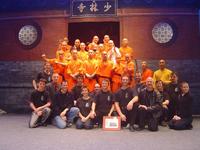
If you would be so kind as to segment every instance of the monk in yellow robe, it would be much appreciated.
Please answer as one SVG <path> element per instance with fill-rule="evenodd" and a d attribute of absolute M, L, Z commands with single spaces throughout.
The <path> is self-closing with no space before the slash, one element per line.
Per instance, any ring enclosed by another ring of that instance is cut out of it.
<path fill-rule="evenodd" d="M 161 59 L 159 62 L 159 69 L 154 72 L 153 77 L 154 83 L 155 85 L 156 81 L 160 80 L 166 85 L 170 83 L 171 82 L 170 77 L 172 76 L 170 76 L 172 72 L 172 71 L 166 68 L 166 64 L 165 60 Z"/>

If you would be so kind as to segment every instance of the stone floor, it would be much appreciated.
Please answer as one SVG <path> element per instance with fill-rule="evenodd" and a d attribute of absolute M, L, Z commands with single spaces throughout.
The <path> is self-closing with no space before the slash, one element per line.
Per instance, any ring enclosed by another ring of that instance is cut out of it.
<path fill-rule="evenodd" d="M 194 126 L 193 130 L 177 131 L 171 130 L 166 127 L 159 127 L 159 132 L 151 132 L 146 130 L 134 132 L 129 132 L 129 130 L 125 129 L 118 131 L 103 131 L 102 129 L 84 130 L 78 130 L 73 127 L 65 129 L 58 129 L 50 124 L 46 127 L 41 127 L 33 129 L 28 129 L 28 125 L 29 115 L 16 115 L 7 114 L 3 115 L 0 115 L 0 150 L 16 150 L 14 149 L 23 150 L 97 150 L 161 150 L 200 150 L 200 119 L 194 119 L 193 126 Z"/>

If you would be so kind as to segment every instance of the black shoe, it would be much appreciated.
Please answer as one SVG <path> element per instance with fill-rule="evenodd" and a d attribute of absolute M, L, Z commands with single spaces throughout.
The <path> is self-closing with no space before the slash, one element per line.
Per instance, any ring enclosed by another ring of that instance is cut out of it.
<path fill-rule="evenodd" d="M 189 124 L 187 127 L 188 130 L 191 130 L 193 128 L 192 124 Z"/>
<path fill-rule="evenodd" d="M 44 125 L 42 126 L 47 127 L 48 123 L 47 124 L 46 122 L 42 124 Z"/>
<path fill-rule="evenodd" d="M 162 121 L 160 124 L 161 126 L 165 127 L 169 124 L 165 121 Z"/>
<path fill-rule="evenodd" d="M 145 128 L 143 127 L 138 127 L 134 129 L 137 131 L 141 131 Z"/>
<path fill-rule="evenodd" d="M 135 130 L 134 126 L 132 125 L 131 124 L 129 128 L 130 132 L 134 132 Z"/>

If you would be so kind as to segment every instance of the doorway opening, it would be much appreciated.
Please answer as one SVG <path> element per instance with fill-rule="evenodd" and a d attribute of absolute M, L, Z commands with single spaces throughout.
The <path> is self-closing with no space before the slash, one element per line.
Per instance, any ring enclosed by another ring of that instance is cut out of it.
<path fill-rule="evenodd" d="M 74 23 L 69 23 L 68 30 L 69 43 L 72 45 L 74 44 L 75 39 L 80 39 L 80 41 L 85 43 L 89 43 L 91 42 L 94 35 L 97 35 L 99 38 L 99 43 L 103 43 L 103 39 L 104 35 L 109 35 L 111 40 L 113 40 L 115 44 L 115 46 L 119 47 L 120 45 L 120 26 L 119 22 L 78 22 Z"/>

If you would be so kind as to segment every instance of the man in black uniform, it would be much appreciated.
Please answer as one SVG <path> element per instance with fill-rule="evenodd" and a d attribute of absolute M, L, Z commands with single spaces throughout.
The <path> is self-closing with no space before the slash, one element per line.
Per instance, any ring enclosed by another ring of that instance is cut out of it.
<path fill-rule="evenodd" d="M 48 83 L 47 85 L 46 83 L 46 89 L 49 93 L 51 101 L 52 99 L 53 101 L 53 99 L 55 95 L 60 89 L 61 86 L 59 82 L 58 83 L 59 75 L 58 73 L 53 73 L 52 78 L 52 82 Z"/>
<path fill-rule="evenodd" d="M 161 105 L 158 98 L 157 94 L 154 90 L 153 85 L 153 79 L 150 77 L 149 76 L 146 80 L 146 89 L 143 90 L 138 96 L 139 104 L 138 108 L 139 124 L 140 129 L 144 129 L 146 122 L 148 125 L 148 129 L 151 131 L 157 131 L 158 129 L 158 119 L 161 115 Z"/>
<path fill-rule="evenodd" d="M 189 86 L 187 82 L 182 82 L 181 85 L 180 90 L 180 94 L 178 96 L 176 111 L 175 115 L 173 116 L 172 120 L 169 121 L 169 125 L 170 129 L 180 130 L 191 129 L 192 129 L 192 120 L 193 122 L 192 113 L 192 106 L 193 98 L 190 93 L 189 90 Z"/>
<path fill-rule="evenodd" d="M 49 62 L 45 62 L 43 67 L 43 71 L 38 73 L 35 81 L 34 79 L 32 82 L 34 89 L 37 89 L 37 84 L 41 78 L 45 79 L 47 82 L 48 83 L 52 82 L 51 81 L 51 77 L 52 75 L 51 70 L 51 66 Z"/>
<path fill-rule="evenodd" d="M 29 103 L 32 110 L 33 110 L 32 115 L 30 120 L 29 125 L 30 128 L 34 128 L 44 124 L 49 116 L 51 111 L 50 107 L 51 103 L 49 95 L 47 91 L 45 91 L 45 86 L 46 80 L 44 79 L 40 79 L 38 84 L 38 88 L 32 92 L 30 100 L 30 103 Z"/>
<path fill-rule="evenodd" d="M 122 126 L 126 126 L 129 122 L 130 126 L 129 128 L 132 133 L 135 129 L 134 128 L 135 121 L 136 119 L 137 105 L 138 107 L 137 103 L 138 99 L 137 92 L 135 92 L 131 87 L 130 89 L 129 84 L 130 80 L 128 76 L 124 75 L 123 77 L 122 75 L 122 85 L 120 89 L 116 92 L 115 97 L 115 106 L 116 110 L 121 118 L 122 122 Z"/>
<path fill-rule="evenodd" d="M 76 77 L 76 83 L 74 87 L 72 89 L 72 93 L 74 97 L 74 103 L 76 106 L 77 99 L 81 98 L 82 96 L 81 91 L 82 93 L 82 88 L 84 85 L 83 80 L 84 82 L 84 76 L 82 74 L 78 74 Z"/>
<path fill-rule="evenodd" d="M 171 83 L 170 83 L 166 86 L 166 90 L 169 96 L 169 100 L 170 100 L 169 104 L 168 121 L 172 119 L 175 114 L 176 104 L 178 98 L 179 90 L 180 92 L 179 88 L 178 77 L 176 73 L 174 72 L 172 72 L 170 76 Z"/>
<path fill-rule="evenodd" d="M 74 118 L 78 116 L 79 109 L 77 107 L 73 107 L 74 103 L 73 101 L 74 99 L 72 93 L 67 91 L 68 85 L 67 81 L 63 81 L 61 86 L 61 90 L 56 94 L 55 94 L 53 102 L 53 124 L 58 127 L 58 128 L 63 129 L 67 127 L 71 126 L 74 119 Z"/>
<path fill-rule="evenodd" d="M 92 92 L 91 91 L 89 95 L 94 99 L 97 94 L 101 91 L 101 88 L 99 84 L 97 83 L 96 83 L 93 91 Z"/>
<path fill-rule="evenodd" d="M 135 89 L 138 95 L 145 87 L 145 85 L 146 84 L 142 83 L 141 79 L 142 79 L 141 73 L 140 72 L 136 72 L 135 77 Z"/>
<path fill-rule="evenodd" d="M 95 120 L 94 122 L 98 124 L 100 127 L 102 124 L 103 120 L 103 116 L 111 116 L 112 112 L 113 114 L 114 107 L 113 102 L 113 98 L 114 98 L 112 93 L 109 89 L 109 85 L 110 81 L 108 79 L 104 79 L 103 81 L 102 79 L 102 84 L 100 92 L 95 96 L 94 102 L 92 106 L 92 111 L 94 115 L 95 116 L 96 116 Z"/>
<path fill-rule="evenodd" d="M 165 89 L 164 90 L 164 85 L 162 81 L 161 80 L 157 80 L 159 81 L 156 81 L 156 90 L 155 90 L 157 94 L 159 101 L 160 102 L 162 106 L 161 108 L 162 110 L 162 114 L 160 118 L 159 119 L 159 124 L 162 126 L 167 126 L 168 116 L 168 110 L 169 100 L 169 96 Z"/>

